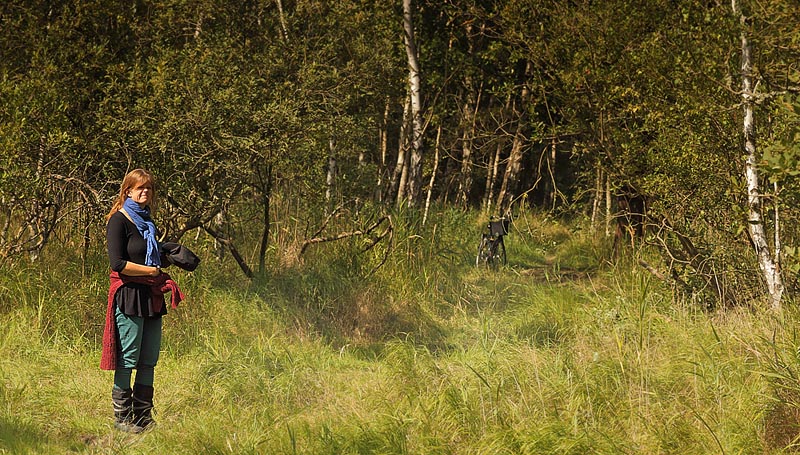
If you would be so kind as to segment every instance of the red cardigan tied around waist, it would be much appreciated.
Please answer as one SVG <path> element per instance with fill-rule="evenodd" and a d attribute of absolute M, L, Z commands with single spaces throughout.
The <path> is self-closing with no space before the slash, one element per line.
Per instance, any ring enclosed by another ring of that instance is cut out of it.
<path fill-rule="evenodd" d="M 106 319 L 103 337 L 103 342 L 100 368 L 104 370 L 116 370 L 117 345 L 116 326 L 114 315 L 114 297 L 118 289 L 124 285 L 130 283 L 144 284 L 150 286 L 152 296 L 151 301 L 154 312 L 159 313 L 165 302 L 165 293 L 171 292 L 170 302 L 172 308 L 177 308 L 178 304 L 185 298 L 175 281 L 167 274 L 163 272 L 155 277 L 138 277 L 123 275 L 113 270 L 110 275 L 110 281 Z"/>

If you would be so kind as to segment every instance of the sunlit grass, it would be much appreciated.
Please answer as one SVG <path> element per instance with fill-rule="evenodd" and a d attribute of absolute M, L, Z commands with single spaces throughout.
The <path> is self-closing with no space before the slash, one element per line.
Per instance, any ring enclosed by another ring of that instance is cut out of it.
<path fill-rule="evenodd" d="M 585 229 L 531 215 L 516 221 L 508 240 L 509 265 L 495 271 L 475 268 L 472 248 L 477 244 L 480 223 L 450 213 L 413 235 L 410 222 L 395 219 L 396 243 L 386 264 L 372 272 L 382 255 L 359 256 L 352 245 L 325 245 L 293 267 L 278 267 L 249 285 L 231 263 L 218 264 L 209 255 L 196 273 L 173 272 L 189 299 L 165 318 L 162 356 L 156 372 L 156 429 L 142 436 L 124 435 L 112 430 L 110 396 L 112 373 L 98 370 L 107 278 L 100 250 L 90 261 L 86 277 L 77 263 L 56 269 L 45 262 L 3 270 L 0 279 L 0 453 L 30 454 L 67 453 L 161 454 L 234 453 L 371 454 L 706 453 L 778 453 L 793 443 L 800 427 L 796 311 L 777 316 L 742 309 L 713 313 L 674 298 L 669 287 L 629 260 L 610 261 L 602 242 Z"/>

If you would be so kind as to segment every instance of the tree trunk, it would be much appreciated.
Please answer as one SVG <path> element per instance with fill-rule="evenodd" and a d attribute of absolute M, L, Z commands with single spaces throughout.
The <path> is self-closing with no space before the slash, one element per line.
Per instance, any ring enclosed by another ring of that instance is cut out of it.
<path fill-rule="evenodd" d="M 758 159 L 756 144 L 754 113 L 754 91 L 752 69 L 752 47 L 746 32 L 746 19 L 742 12 L 737 0 L 731 0 L 734 15 L 740 20 L 741 26 L 740 34 L 742 58 L 741 66 L 742 78 L 742 103 L 744 114 L 743 125 L 744 147 L 746 156 L 745 169 L 745 174 L 748 196 L 748 228 L 762 274 L 766 282 L 770 298 L 770 303 L 773 310 L 780 310 L 783 288 L 781 272 L 767 242 L 767 237 L 761 215 L 762 201 L 759 184 Z"/>
<path fill-rule="evenodd" d="M 198 18 L 195 24 L 195 27 L 193 36 L 195 41 L 199 40 L 202 32 L 203 16 L 202 12 Z"/>
<path fill-rule="evenodd" d="M 773 182 L 774 198 L 774 204 L 773 208 L 774 220 L 774 259 L 778 270 L 782 270 L 782 263 L 781 259 L 782 255 L 782 243 L 780 233 L 781 222 L 779 198 L 779 186 L 778 182 Z"/>
<path fill-rule="evenodd" d="M 400 126 L 400 132 L 399 136 L 397 158 L 395 166 L 391 176 L 387 193 L 387 199 L 391 200 L 393 199 L 398 202 L 404 196 L 405 192 L 404 183 L 399 181 L 401 181 L 403 172 L 406 171 L 406 155 L 408 140 L 408 130 L 410 111 L 410 100 L 407 96 L 404 107 L 402 122 Z"/>
<path fill-rule="evenodd" d="M 410 172 L 409 152 L 408 147 L 404 147 L 399 151 L 402 155 L 402 164 L 396 201 L 399 206 L 404 201 L 407 195 L 408 191 L 409 176 Z"/>
<path fill-rule="evenodd" d="M 333 138 L 329 138 L 329 153 L 328 166 L 326 178 L 326 192 L 325 194 L 326 202 L 330 204 L 333 196 L 333 188 L 335 184 L 337 160 L 336 157 L 335 142 Z"/>
<path fill-rule="evenodd" d="M 503 138 L 499 136 L 494 154 L 489 163 L 487 173 L 487 179 L 484 197 L 483 205 L 485 213 L 491 213 L 494 201 L 494 192 L 499 171 L 501 153 L 505 142 Z M 505 111 L 509 111 L 511 104 L 511 96 L 509 95 L 506 101 L 505 107 Z M 502 128 L 502 123 L 500 125 Z"/>
<path fill-rule="evenodd" d="M 605 237 L 607 238 L 611 236 L 611 226 L 613 221 L 612 210 L 612 199 L 611 190 L 610 175 L 606 172 L 605 185 Z"/>
<path fill-rule="evenodd" d="M 518 178 L 520 171 L 523 149 L 522 120 L 520 119 L 517 124 L 516 130 L 513 138 L 511 150 L 498 196 L 497 206 L 503 211 L 509 211 L 515 197 L 515 190 L 518 185 Z"/>
<path fill-rule="evenodd" d="M 473 165 L 472 161 L 473 143 L 473 139 L 475 135 L 475 119 L 477 116 L 477 108 L 480 103 L 480 89 L 476 98 L 473 79 L 470 73 L 466 73 L 464 80 L 465 97 L 462 115 L 462 136 L 461 140 L 462 150 L 462 156 L 457 203 L 459 203 L 464 207 L 468 206 L 470 199 L 470 194 L 473 181 L 472 175 Z M 467 47 L 467 51 L 468 55 L 473 55 L 474 49 L 472 26 L 470 21 L 465 27 L 465 34 L 468 40 Z"/>
<path fill-rule="evenodd" d="M 410 147 L 410 157 L 408 181 L 408 200 L 410 206 L 415 206 L 418 201 L 421 187 L 423 147 L 423 126 L 422 117 L 420 68 L 412 20 L 412 0 L 403 0 L 403 21 L 405 32 L 405 47 L 408 61 L 409 75 L 409 92 L 411 100 L 411 115 L 412 125 Z"/>
<path fill-rule="evenodd" d="M 464 207 L 468 206 L 470 199 L 470 193 L 473 182 L 472 174 L 473 170 L 473 140 L 475 136 L 475 125 L 477 116 L 477 112 L 481 97 L 482 87 L 478 89 L 477 97 L 473 96 L 473 86 L 471 78 L 468 77 L 466 82 L 467 92 L 466 100 L 464 104 L 464 129 L 462 135 L 462 151 L 461 178 L 459 184 L 459 198 Z"/>
<path fill-rule="evenodd" d="M 551 206 L 551 211 L 555 211 L 559 192 L 557 185 L 555 174 L 557 154 L 557 140 L 553 138 L 551 145 L 547 163 L 550 180 L 549 194 Z"/>
<path fill-rule="evenodd" d="M 388 96 L 386 98 L 383 119 L 379 132 L 380 163 L 379 165 L 375 191 L 375 198 L 377 202 L 383 202 L 385 196 L 389 191 L 383 187 L 383 179 L 386 174 L 387 170 L 388 138 L 388 127 L 390 111 L 390 100 Z"/>
<path fill-rule="evenodd" d="M 600 165 L 599 160 L 596 166 L 596 171 L 595 186 L 592 204 L 591 219 L 591 225 L 593 232 L 597 232 L 597 222 L 602 192 L 602 170 Z"/>
<path fill-rule="evenodd" d="M 463 122 L 463 128 L 461 142 L 462 147 L 461 165 L 460 169 L 458 190 L 457 203 L 463 207 L 467 206 L 469 199 L 469 192 L 472 185 L 472 123 L 471 119 L 473 110 L 472 103 L 472 95 L 469 88 L 463 108 L 464 113 Z"/>
<path fill-rule="evenodd" d="M 216 232 L 225 232 L 226 214 L 226 209 L 224 205 L 223 205 L 220 211 L 214 216 L 213 220 Z M 214 249 L 216 257 L 220 261 L 222 261 L 224 256 L 224 246 L 219 240 L 215 239 Z M 198 229 L 198 234 L 200 231 Z M 263 241 L 263 235 L 262 238 Z"/>
<path fill-rule="evenodd" d="M 526 82 L 522 85 L 519 107 L 519 113 L 511 150 L 505 172 L 498 198 L 497 206 L 504 212 L 510 210 L 515 197 L 515 190 L 518 185 L 518 178 L 520 171 L 524 142 L 523 130 L 525 121 L 525 104 L 530 94 L 530 90 Z M 526 79 L 532 68 L 532 64 L 528 60 L 525 71 Z"/>
<path fill-rule="evenodd" d="M 426 201 L 424 211 L 422 224 L 425 225 L 426 223 L 430 207 L 431 198 L 432 194 L 432 190 L 434 186 L 435 180 L 436 175 L 438 171 L 439 159 L 439 151 L 440 141 L 442 129 L 442 125 L 440 124 L 437 130 L 436 140 L 435 144 L 434 153 L 435 153 L 434 158 L 433 168 L 427 191 Z"/>
<path fill-rule="evenodd" d="M 271 165 L 267 165 L 263 176 L 259 176 L 261 189 L 261 198 L 263 213 L 263 228 L 259 251 L 259 273 L 263 275 L 265 272 L 265 259 L 268 246 L 271 224 L 271 195 L 273 178 Z M 247 274 L 247 268 L 242 266 L 242 270 Z M 242 261 L 237 259 L 241 266 Z"/>
<path fill-rule="evenodd" d="M 484 193 L 484 197 L 482 202 L 482 206 L 484 213 L 490 213 L 493 206 L 494 190 L 498 172 L 499 164 L 502 148 L 502 141 L 498 141 L 494 154 L 490 155 L 490 159 L 487 168 L 487 176 Z"/>
<path fill-rule="evenodd" d="M 285 18 L 282 0 L 276 0 L 279 16 L 280 25 L 281 25 L 282 36 L 284 43 L 288 43 L 289 38 L 287 24 Z"/>

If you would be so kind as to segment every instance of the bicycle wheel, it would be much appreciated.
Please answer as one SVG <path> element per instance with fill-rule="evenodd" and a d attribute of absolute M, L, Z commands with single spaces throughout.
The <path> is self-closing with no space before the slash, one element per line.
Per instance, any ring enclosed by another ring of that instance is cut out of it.
<path fill-rule="evenodd" d="M 491 269 L 496 270 L 499 265 L 503 264 L 501 261 L 504 256 L 504 246 L 502 241 L 502 237 L 494 237 L 489 240 L 489 253 L 488 264 Z"/>
<path fill-rule="evenodd" d="M 490 246 L 490 242 L 486 235 L 484 234 L 481 239 L 478 249 L 476 260 L 476 266 L 486 265 L 490 261 L 491 257 Z"/>
<path fill-rule="evenodd" d="M 496 265 L 506 265 L 507 263 L 506 250 L 504 245 L 504 241 L 502 235 L 495 241 L 495 245 L 493 257 L 493 263 Z"/>

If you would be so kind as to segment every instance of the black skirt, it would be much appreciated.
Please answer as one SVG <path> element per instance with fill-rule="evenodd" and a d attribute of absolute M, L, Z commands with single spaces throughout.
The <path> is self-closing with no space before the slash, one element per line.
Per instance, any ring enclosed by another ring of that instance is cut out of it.
<path fill-rule="evenodd" d="M 153 312 L 152 307 L 152 294 L 149 286 L 143 284 L 133 283 L 129 283 L 120 287 L 117 291 L 114 297 L 115 304 L 122 314 L 139 317 L 152 318 L 160 317 L 167 313 L 167 304 L 162 305 L 160 313 Z"/>

